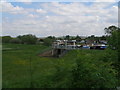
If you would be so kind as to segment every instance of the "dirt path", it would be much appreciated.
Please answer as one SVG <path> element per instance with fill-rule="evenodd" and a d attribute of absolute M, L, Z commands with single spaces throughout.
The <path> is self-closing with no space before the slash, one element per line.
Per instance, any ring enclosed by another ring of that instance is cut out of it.
<path fill-rule="evenodd" d="M 38 56 L 47 57 L 51 57 L 52 55 L 52 50 L 48 50 L 50 51 L 46 51 L 38 55 Z"/>

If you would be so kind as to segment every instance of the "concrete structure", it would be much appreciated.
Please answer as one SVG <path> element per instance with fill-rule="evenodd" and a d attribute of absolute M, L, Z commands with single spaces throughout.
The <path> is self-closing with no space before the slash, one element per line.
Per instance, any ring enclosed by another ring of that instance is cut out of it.
<path fill-rule="evenodd" d="M 53 42 L 51 50 L 49 50 L 39 55 L 39 56 L 52 57 L 60 57 L 66 54 L 69 50 L 78 49 L 93 49 L 104 50 L 107 46 L 104 44 L 99 44 L 95 43 L 97 44 L 91 43 L 93 44 L 89 43 L 86 43 L 88 44 L 84 43 L 81 44 L 79 43 L 75 40 L 55 40 L 57 41 Z"/>
<path fill-rule="evenodd" d="M 75 49 L 81 46 L 76 44 L 76 40 L 55 40 L 57 41 L 53 42 L 52 46 L 53 48 L 62 49 Z"/>

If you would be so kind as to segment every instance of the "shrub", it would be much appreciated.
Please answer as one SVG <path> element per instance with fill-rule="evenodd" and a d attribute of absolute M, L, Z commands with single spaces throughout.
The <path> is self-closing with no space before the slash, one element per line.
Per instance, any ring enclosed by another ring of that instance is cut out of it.
<path fill-rule="evenodd" d="M 27 35 L 20 36 L 16 37 L 19 38 L 22 42 L 24 44 L 36 44 L 37 40 L 37 37 L 35 35 L 29 34 Z"/>
<path fill-rule="evenodd" d="M 18 38 L 14 38 L 10 40 L 10 43 L 20 44 L 21 42 L 22 41 Z"/>
<path fill-rule="evenodd" d="M 2 39 L 2 43 L 9 43 L 12 38 L 11 36 L 3 36 Z"/>
<path fill-rule="evenodd" d="M 112 65 L 111 67 L 111 62 L 105 62 L 101 60 L 103 59 L 98 57 L 98 58 L 96 61 L 95 59 L 93 60 L 92 58 L 84 57 L 78 57 L 76 60 L 76 65 L 73 69 L 72 71 L 72 75 L 71 79 L 72 77 L 71 83 L 72 81 L 71 87 L 78 88 L 87 88 L 85 87 L 90 88 L 115 88 L 117 85 L 117 79 L 116 77 L 117 73 L 115 69 L 114 70 Z"/>

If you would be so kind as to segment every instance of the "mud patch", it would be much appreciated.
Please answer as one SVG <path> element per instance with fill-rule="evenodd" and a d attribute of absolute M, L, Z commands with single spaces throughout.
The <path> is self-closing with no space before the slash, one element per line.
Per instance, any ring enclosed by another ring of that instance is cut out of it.
<path fill-rule="evenodd" d="M 48 50 L 50 51 L 46 51 L 38 55 L 38 56 L 47 57 L 53 57 L 52 52 L 52 50 Z"/>

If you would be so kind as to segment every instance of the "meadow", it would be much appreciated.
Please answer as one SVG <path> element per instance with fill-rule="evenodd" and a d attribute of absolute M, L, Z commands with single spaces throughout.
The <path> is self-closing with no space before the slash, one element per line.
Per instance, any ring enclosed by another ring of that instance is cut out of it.
<path fill-rule="evenodd" d="M 72 50 L 68 52 L 65 56 L 59 58 L 53 57 L 43 57 L 37 56 L 43 51 L 48 49 L 49 47 L 42 45 L 33 45 L 13 44 L 3 44 L 2 61 L 2 87 L 5 88 L 75 88 L 73 87 L 83 88 L 87 87 L 92 88 L 99 88 L 103 87 L 108 88 L 113 88 L 117 86 L 117 80 L 116 75 L 117 77 L 117 72 L 115 68 L 112 64 L 113 64 L 118 61 L 117 60 L 117 52 L 114 50 Z"/>

